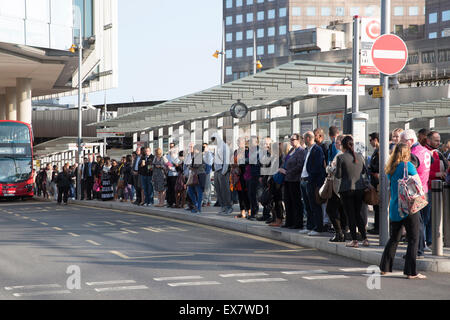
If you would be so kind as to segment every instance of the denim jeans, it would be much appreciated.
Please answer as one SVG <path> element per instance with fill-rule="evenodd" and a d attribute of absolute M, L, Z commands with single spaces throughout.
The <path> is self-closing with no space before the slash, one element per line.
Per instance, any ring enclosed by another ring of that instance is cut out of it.
<path fill-rule="evenodd" d="M 431 191 L 429 191 L 428 194 L 428 205 L 423 209 L 421 211 L 422 218 L 423 222 L 425 237 L 425 242 L 429 247 L 432 243 L 432 229 L 431 218 L 432 198 Z"/>
<path fill-rule="evenodd" d="M 304 204 L 304 210 L 306 211 L 306 215 L 307 219 L 306 227 L 309 231 L 314 229 L 314 220 L 312 211 L 310 208 L 308 199 L 307 186 L 308 182 L 302 180 L 301 185 L 301 194 Z"/>
<path fill-rule="evenodd" d="M 152 176 L 147 176 L 141 175 L 141 181 L 144 191 L 145 203 L 148 204 L 154 204 L 154 191 L 152 181 Z"/>
<path fill-rule="evenodd" d="M 201 212 L 202 206 L 203 188 L 199 185 L 195 185 L 197 186 L 189 186 L 188 189 L 188 194 L 193 203 L 195 210 L 198 210 L 196 211 Z"/>

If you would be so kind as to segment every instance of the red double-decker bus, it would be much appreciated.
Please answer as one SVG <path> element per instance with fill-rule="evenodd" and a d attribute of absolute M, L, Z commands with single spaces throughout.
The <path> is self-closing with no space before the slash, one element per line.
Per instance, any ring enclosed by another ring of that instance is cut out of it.
<path fill-rule="evenodd" d="M 21 197 L 24 198 L 29 198 L 33 196 L 33 174 L 32 170 L 33 164 L 33 152 L 32 139 L 33 141 L 31 126 L 24 122 L 5 120 L 0 121 L 0 199 Z"/>

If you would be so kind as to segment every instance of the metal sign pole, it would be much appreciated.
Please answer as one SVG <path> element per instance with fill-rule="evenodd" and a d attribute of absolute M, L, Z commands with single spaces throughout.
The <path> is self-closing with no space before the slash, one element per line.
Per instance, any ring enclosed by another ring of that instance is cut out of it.
<path fill-rule="evenodd" d="M 389 76 L 381 74 L 381 84 L 383 87 L 383 96 L 380 100 L 380 166 L 379 170 L 380 176 L 380 209 L 379 244 L 382 246 L 386 245 L 389 239 L 389 216 L 388 212 L 389 202 L 389 193 L 388 188 L 389 184 L 384 169 L 389 157 L 389 125 L 390 121 L 389 117 L 390 107 Z M 381 34 L 390 34 L 390 28 L 391 0 L 381 0 Z"/>
<path fill-rule="evenodd" d="M 77 187 L 77 200 L 80 200 L 82 196 L 81 191 L 81 167 L 83 162 L 82 157 L 82 108 L 81 104 L 82 84 L 82 62 L 83 40 L 83 34 L 82 17 L 80 12 L 80 22 L 79 20 L 80 25 L 79 44 L 78 48 L 79 52 L 78 81 L 78 136 L 77 140 L 78 148 L 78 154 Z"/>

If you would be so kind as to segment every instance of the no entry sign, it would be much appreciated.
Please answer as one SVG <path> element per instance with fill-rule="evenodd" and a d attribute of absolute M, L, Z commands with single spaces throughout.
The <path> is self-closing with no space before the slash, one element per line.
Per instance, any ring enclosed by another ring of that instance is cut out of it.
<path fill-rule="evenodd" d="M 377 38 L 372 48 L 371 52 L 374 65 L 381 73 L 388 75 L 393 75 L 399 73 L 405 66 L 407 62 L 408 56 L 408 52 L 407 47 L 403 40 L 397 36 L 389 34 L 385 34 Z"/>

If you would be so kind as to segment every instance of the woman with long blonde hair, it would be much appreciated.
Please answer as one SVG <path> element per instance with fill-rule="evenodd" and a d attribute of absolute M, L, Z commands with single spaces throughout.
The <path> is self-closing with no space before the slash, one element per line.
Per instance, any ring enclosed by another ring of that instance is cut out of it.
<path fill-rule="evenodd" d="M 392 271 L 393 264 L 398 244 L 401 238 L 402 231 L 402 226 L 406 228 L 408 245 L 405 258 L 404 273 L 408 279 L 427 279 L 424 275 L 417 273 L 416 266 L 416 262 L 419 240 L 419 213 L 413 214 L 409 214 L 405 217 L 400 217 L 398 206 L 398 181 L 403 178 L 406 171 L 408 175 L 414 176 L 418 174 L 416 169 L 410 161 L 411 157 L 410 149 L 408 145 L 403 143 L 398 143 L 395 147 L 389 159 L 385 169 L 390 185 L 390 198 L 389 213 L 392 229 L 391 236 L 384 250 L 380 265 L 381 274 L 385 274 Z"/>

